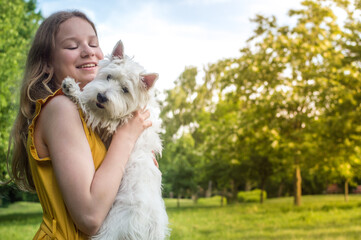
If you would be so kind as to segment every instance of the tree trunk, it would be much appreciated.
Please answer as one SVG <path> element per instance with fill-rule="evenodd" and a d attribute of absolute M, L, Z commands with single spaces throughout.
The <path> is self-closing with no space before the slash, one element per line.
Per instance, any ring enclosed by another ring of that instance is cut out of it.
<path fill-rule="evenodd" d="M 232 200 L 232 203 L 237 203 L 237 192 L 238 194 L 237 189 L 237 184 L 236 184 L 234 179 L 232 179 L 231 182 L 231 190 L 232 198 L 231 196 Z"/>
<path fill-rule="evenodd" d="M 198 200 L 198 192 L 194 193 L 192 195 L 193 204 L 197 204 Z"/>
<path fill-rule="evenodd" d="M 206 192 L 206 198 L 207 198 L 211 197 L 212 193 L 212 182 L 211 179 L 208 183 L 208 188 Z"/>
<path fill-rule="evenodd" d="M 250 191 L 252 188 L 252 184 L 250 180 L 246 180 L 245 187 L 245 191 Z"/>
<path fill-rule="evenodd" d="M 225 196 L 227 201 L 227 205 L 230 204 L 237 203 L 237 185 L 233 179 L 231 180 L 230 181 L 230 185 L 231 189 L 230 192 L 226 192 L 224 196 Z"/>
<path fill-rule="evenodd" d="M 280 198 L 281 197 L 283 193 L 284 185 L 283 181 L 282 181 L 279 186 L 278 189 L 277 197 Z"/>
<path fill-rule="evenodd" d="M 349 192 L 348 181 L 349 183 L 348 179 L 346 179 L 344 187 L 345 187 L 344 194 L 345 202 L 348 202 L 348 198 Z"/>
<path fill-rule="evenodd" d="M 180 194 L 178 194 L 177 201 L 177 208 L 181 207 L 180 206 Z"/>
<path fill-rule="evenodd" d="M 264 194 L 263 194 L 265 186 L 265 181 L 266 180 L 262 179 L 261 184 L 261 189 L 260 200 L 260 204 L 263 204 L 264 200 Z"/>
<path fill-rule="evenodd" d="M 224 198 L 226 193 L 226 189 L 223 189 L 222 193 L 221 191 L 221 207 L 223 207 L 224 203 Z"/>
<path fill-rule="evenodd" d="M 301 172 L 299 164 L 296 164 L 295 168 L 294 181 L 294 204 L 295 206 L 299 206 L 301 205 L 302 187 L 302 183 Z"/>

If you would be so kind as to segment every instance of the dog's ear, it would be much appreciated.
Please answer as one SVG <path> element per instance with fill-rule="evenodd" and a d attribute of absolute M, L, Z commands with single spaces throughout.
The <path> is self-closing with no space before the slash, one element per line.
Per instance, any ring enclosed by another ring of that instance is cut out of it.
<path fill-rule="evenodd" d="M 123 44 L 121 40 L 119 40 L 115 46 L 112 52 L 112 57 L 117 57 L 121 59 L 125 58 L 124 57 L 124 48 Z"/>
<path fill-rule="evenodd" d="M 148 90 L 153 86 L 155 82 L 158 78 L 159 75 L 156 73 L 151 73 L 147 74 L 141 74 L 140 76 L 141 80 L 144 84 L 147 90 Z"/>

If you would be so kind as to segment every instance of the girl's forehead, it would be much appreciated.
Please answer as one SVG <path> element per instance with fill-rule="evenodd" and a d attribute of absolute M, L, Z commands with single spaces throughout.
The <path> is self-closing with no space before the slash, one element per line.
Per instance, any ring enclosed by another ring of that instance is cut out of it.
<path fill-rule="evenodd" d="M 59 29 L 56 35 L 56 40 L 61 42 L 65 40 L 65 39 L 87 37 L 85 38 L 92 37 L 96 37 L 96 34 L 93 28 L 90 23 L 83 19 L 78 17 L 74 17 L 64 21 L 61 25 L 60 23 Z"/>

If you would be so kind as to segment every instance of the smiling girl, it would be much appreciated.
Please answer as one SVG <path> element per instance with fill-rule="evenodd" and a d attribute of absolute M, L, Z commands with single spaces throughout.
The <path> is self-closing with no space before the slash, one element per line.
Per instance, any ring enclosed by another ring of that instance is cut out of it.
<path fill-rule="evenodd" d="M 131 121 L 118 128 L 112 139 L 110 146 L 107 150 L 98 136 L 86 126 L 82 113 L 78 110 L 76 105 L 63 95 L 59 89 L 64 78 L 69 76 L 77 80 L 81 88 L 93 80 L 98 70 L 98 62 L 103 58 L 103 54 L 99 46 L 97 33 L 93 23 L 82 13 L 77 11 L 61 11 L 53 14 L 43 21 L 36 34 L 28 55 L 21 91 L 20 108 L 12 132 L 13 151 L 11 163 L 11 176 L 20 188 L 25 190 L 36 191 L 43 209 L 43 221 L 34 239 L 87 239 L 89 235 L 95 234 L 106 216 L 113 202 L 121 181 L 126 163 L 137 139 L 143 131 L 151 125 L 148 111 L 140 111 L 135 113 Z"/>

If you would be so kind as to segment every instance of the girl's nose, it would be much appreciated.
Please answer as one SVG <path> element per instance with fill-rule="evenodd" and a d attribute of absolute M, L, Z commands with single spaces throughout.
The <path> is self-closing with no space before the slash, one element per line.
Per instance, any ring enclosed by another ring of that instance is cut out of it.
<path fill-rule="evenodd" d="M 94 56 L 95 52 L 94 54 L 94 49 L 91 47 L 87 45 L 82 47 L 81 56 L 83 58 L 91 56 Z"/>

